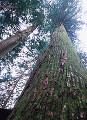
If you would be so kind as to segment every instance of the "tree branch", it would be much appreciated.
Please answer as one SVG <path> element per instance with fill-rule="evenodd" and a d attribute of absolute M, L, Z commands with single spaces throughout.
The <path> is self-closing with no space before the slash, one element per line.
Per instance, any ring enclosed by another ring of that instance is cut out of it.
<path fill-rule="evenodd" d="M 12 8 L 17 8 L 17 6 L 15 6 L 7 5 L 9 6 L 5 5 L 0 5 L 0 8 L 9 8 L 14 9 Z"/>

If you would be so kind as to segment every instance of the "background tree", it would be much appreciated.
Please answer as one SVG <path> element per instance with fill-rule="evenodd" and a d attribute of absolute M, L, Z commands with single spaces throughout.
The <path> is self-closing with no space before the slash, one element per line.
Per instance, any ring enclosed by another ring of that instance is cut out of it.
<path fill-rule="evenodd" d="M 16 34 L 17 30 L 18 29 L 20 28 L 20 24 L 21 22 L 24 23 L 22 22 L 29 23 L 35 23 L 37 20 L 40 25 L 42 20 L 41 18 L 43 17 L 43 9 L 41 9 L 42 0 L 18 0 L 12 1 L 14 0 L 1 0 L 0 3 L 0 15 L 1 13 L 0 18 L 0 36 L 6 33 L 7 35 L 7 33 L 10 34 L 9 30 L 10 31 L 11 29 L 11 31 L 13 30 Z"/>
<path fill-rule="evenodd" d="M 9 48 L 19 41 L 20 41 L 21 36 L 19 35 L 18 37 L 19 37 L 18 41 L 15 41 L 12 43 L 13 39 L 10 39 L 10 34 L 11 34 L 13 38 L 13 36 L 15 33 L 16 35 L 20 34 L 20 24 L 25 22 L 27 24 L 32 24 L 33 28 L 32 28 L 31 32 L 33 32 L 35 23 L 39 22 L 37 26 L 41 25 L 43 20 L 43 14 L 42 1 L 40 0 L 27 0 L 29 1 L 23 0 L 16 1 L 8 0 L 4 0 L 0 1 L 0 32 L 2 39 L 4 34 L 8 35 L 9 37 L 9 42 L 11 41 L 12 44 L 9 44 L 8 43 L 8 41 L 6 41 L 7 43 L 5 44 L 9 46 Z M 12 76 L 12 68 L 16 66 L 14 65 L 18 66 L 19 71 L 18 73 L 18 77 L 22 75 L 20 74 L 23 73 L 23 69 L 32 69 L 27 65 L 30 63 L 35 61 L 33 60 L 29 61 L 30 59 L 31 58 L 35 56 L 33 52 L 33 51 L 29 45 L 30 41 L 29 36 L 26 41 L 25 43 L 25 41 L 21 43 L 10 52 L 1 59 L 0 60 L 0 82 L 3 83 L 3 82 L 8 84 L 13 81 L 14 82 L 17 78 L 17 76 L 13 77 Z M 28 52 L 26 53 L 27 61 L 21 59 L 21 63 L 19 60 L 18 62 L 17 59 L 18 58 L 20 59 L 21 50 L 22 51 L 25 46 L 25 48 L 27 47 Z M 0 106 L 2 106 L 3 100 L 7 99 L 6 98 L 5 94 L 3 92 L 2 98 L 0 100 Z M 0 48 L 2 47 L 1 43 L 3 43 L 4 42 L 4 40 L 0 43 Z M 4 46 L 4 50 L 6 50 L 7 46 Z M 9 95 L 9 90 L 5 89 L 7 90 L 7 94 Z M 3 51 L 2 49 L 0 52 Z M 13 33 L 10 33 L 11 31 Z M 29 35 L 29 33 L 26 34 Z M 27 43 L 28 45 L 28 46 L 26 45 Z M 6 70 L 6 72 L 3 71 Z M 25 32 L 24 30 L 23 32 Z M 11 84 L 10 85 L 11 87 Z M 14 87 L 14 84 L 13 85 Z"/>

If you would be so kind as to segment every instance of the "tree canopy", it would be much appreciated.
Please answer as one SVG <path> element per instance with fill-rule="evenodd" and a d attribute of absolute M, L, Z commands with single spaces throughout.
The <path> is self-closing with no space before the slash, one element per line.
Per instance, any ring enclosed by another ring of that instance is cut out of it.
<path fill-rule="evenodd" d="M 3 0 L 1 1 L 0 2 L 0 33 L 1 35 L 6 33 L 10 34 L 8 28 L 16 33 L 18 31 L 16 30 L 20 28 L 20 23 L 22 22 L 29 23 L 27 24 L 32 23 L 32 24 L 37 21 L 40 25 L 42 21 L 45 26 L 43 26 L 44 28 L 44 32 L 50 31 L 52 33 L 56 27 L 60 26 L 62 23 L 66 29 L 67 32 L 73 43 L 76 38 L 76 34 L 75 31 L 80 28 L 80 26 L 82 23 L 83 22 L 78 19 L 79 15 L 77 14 L 80 13 L 81 9 L 81 8 L 80 4 L 81 0 L 58 0 L 54 1 L 42 0 L 14 0 L 16 1 L 8 0 Z M 44 22 L 43 19 L 43 13 L 45 16 Z M 43 12 L 44 10 L 44 14 Z M 7 32 L 6 30 L 7 28 Z"/>
<path fill-rule="evenodd" d="M 62 24 L 63 24 L 68 34 L 71 39 L 71 40 L 73 43 L 76 38 L 76 34 L 75 31 L 79 29 L 81 26 L 80 26 L 83 22 L 79 20 L 79 14 L 81 11 L 80 0 L 57 0 L 54 2 L 55 1 L 51 2 L 52 1 L 48 2 L 47 0 L 45 5 L 47 9 L 47 15 L 48 13 L 47 18 L 47 23 L 48 23 L 50 27 L 50 31 L 53 32 L 55 28 L 61 25 Z"/>

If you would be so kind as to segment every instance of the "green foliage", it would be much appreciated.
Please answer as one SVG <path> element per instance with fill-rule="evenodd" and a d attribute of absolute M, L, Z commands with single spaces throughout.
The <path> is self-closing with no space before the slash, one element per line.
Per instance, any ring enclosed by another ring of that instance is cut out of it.
<path fill-rule="evenodd" d="M 13 6 L 13 8 L 0 8 L 1 13 L 0 24 L 0 33 L 7 34 L 7 31 L 4 31 L 10 26 L 11 28 L 9 29 L 16 31 L 13 29 L 17 29 L 16 30 L 20 28 L 20 19 L 23 22 L 27 23 L 31 22 L 32 24 L 36 22 L 37 22 L 41 25 L 42 24 L 43 29 L 46 34 L 48 30 L 52 34 L 56 27 L 60 26 L 62 23 L 66 29 L 67 32 L 73 43 L 76 38 L 77 37 L 75 31 L 80 28 L 80 25 L 83 24 L 82 22 L 78 20 L 78 16 L 77 16 L 80 11 L 79 2 L 81 0 L 56 0 L 56 2 L 51 2 L 51 3 L 45 0 L 45 2 L 37 0 L 31 0 L 25 1 L 27 0 L 22 0 L 16 1 L 18 0 L 13 1 L 9 0 L 5 1 L 6 0 L 2 0 L 1 3 L 1 5 L 8 6 Z M 46 12 L 43 16 L 43 14 L 44 8 Z M 43 21 L 44 17 L 45 14 L 46 17 L 45 19 L 44 22 Z"/>
<path fill-rule="evenodd" d="M 87 68 L 87 57 L 86 53 L 78 52 L 78 54 L 81 60 L 84 65 L 85 68 Z"/>
<path fill-rule="evenodd" d="M 84 24 L 79 20 L 78 19 L 79 15 L 78 17 L 79 12 L 80 14 L 81 8 L 79 4 L 80 3 L 79 0 L 58 0 L 55 2 L 50 3 L 46 2 L 47 15 L 48 13 L 47 17 L 47 21 L 50 25 L 50 28 L 53 29 L 53 31 L 51 30 L 53 32 L 56 27 L 61 26 L 59 25 L 63 24 L 68 34 L 72 41 L 73 43 L 76 38 L 76 34 L 75 32 L 78 28 L 79 30 L 81 26 L 79 25 Z"/>

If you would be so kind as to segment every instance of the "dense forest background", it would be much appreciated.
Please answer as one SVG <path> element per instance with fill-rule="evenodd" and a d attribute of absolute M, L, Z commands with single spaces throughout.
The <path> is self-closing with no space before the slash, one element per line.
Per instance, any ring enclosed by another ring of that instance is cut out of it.
<path fill-rule="evenodd" d="M 55 29 L 62 25 L 64 25 L 64 26 L 71 41 L 74 47 L 75 45 L 75 41 L 78 40 L 79 42 L 76 32 L 77 30 L 81 29 L 81 27 L 84 23 L 84 22 L 80 20 L 81 6 L 81 0 L 55 0 L 51 1 L 45 0 L 14 0 L 16 1 L 8 0 L 1 0 L 0 3 L 0 46 L 1 50 L 0 53 L 1 55 L 4 47 L 5 49 L 3 50 L 7 51 L 9 47 L 10 48 L 9 52 L 0 59 L 0 85 L 2 86 L 0 92 L 1 90 L 1 97 L 0 102 L 1 102 L 0 106 L 5 106 L 8 101 L 9 100 L 15 88 L 18 89 L 16 90 L 15 90 L 14 94 L 18 92 L 18 94 L 21 93 L 19 88 L 25 86 L 26 82 L 29 77 L 30 71 L 34 70 L 36 67 L 36 63 L 38 59 L 38 58 L 49 43 L 53 33 Z M 84 65 L 85 69 L 87 64 L 87 59 L 84 54 L 80 53 L 78 53 L 83 62 L 85 66 Z M 14 37 L 14 35 L 18 38 L 13 41 L 14 42 L 10 41 L 13 40 L 10 38 Z M 20 85 L 16 88 L 16 85 L 21 83 L 21 87 Z M 16 99 L 18 96 L 15 95 L 14 99 Z M 10 46 L 10 45 L 12 45 L 12 50 Z M 6 42 L 8 39 L 9 43 Z M 29 34 L 29 30 L 31 30 L 31 31 Z M 28 35 L 31 33 L 32 33 L 32 35 Z M 24 82 L 24 77 L 26 79 Z M 26 28 L 26 31 L 23 30 Z M 17 45 L 13 44 L 17 43 Z M 19 83 L 20 79 L 22 79 Z M 1 45 L 3 44 L 4 46 Z M 8 98 L 9 98 L 9 99 L 5 99 Z"/>

